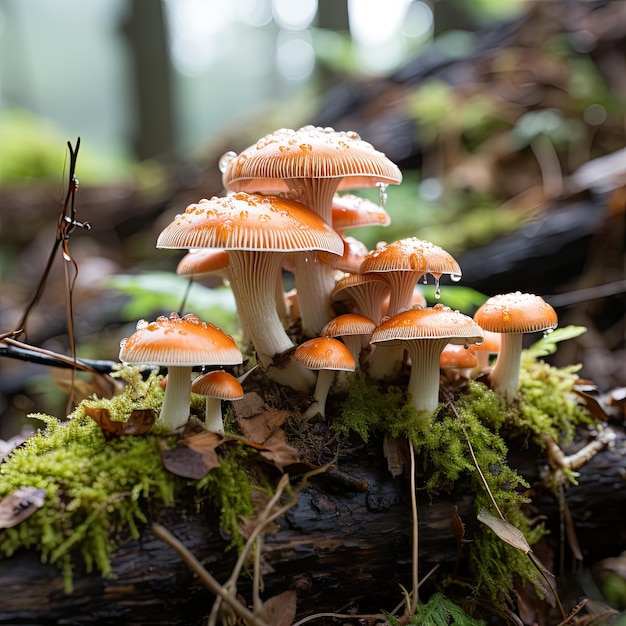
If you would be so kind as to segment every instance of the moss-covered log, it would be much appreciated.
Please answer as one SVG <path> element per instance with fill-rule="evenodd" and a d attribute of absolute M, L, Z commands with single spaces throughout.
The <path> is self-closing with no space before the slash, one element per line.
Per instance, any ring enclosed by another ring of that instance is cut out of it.
<path fill-rule="evenodd" d="M 407 480 L 390 476 L 383 459 L 381 442 L 377 441 L 340 460 L 341 473 L 331 472 L 313 477 L 299 495 L 298 502 L 280 522 L 276 533 L 266 536 L 263 598 L 291 589 L 297 592 L 299 617 L 318 612 L 338 612 L 353 609 L 363 614 L 392 609 L 401 599 L 400 584 L 410 588 L 410 513 Z M 179 624 L 199 624 L 209 612 L 213 598 L 171 548 L 155 537 L 147 523 L 139 539 L 126 542 L 112 557 L 112 578 L 76 571 L 73 594 L 66 594 L 61 574 L 55 566 L 41 563 L 36 555 L 21 552 L 0 561 L 0 624 Z M 620 517 L 626 500 L 623 478 L 626 468 L 626 435 L 619 433 L 612 447 L 603 449 L 581 469 L 577 485 L 566 488 L 565 495 L 586 565 L 617 554 L 626 548 L 626 531 Z M 430 499 L 424 494 L 419 497 L 420 533 L 420 574 L 438 565 L 438 576 L 455 568 L 459 547 L 452 526 L 454 506 L 466 526 L 466 538 L 470 540 L 477 524 L 469 496 L 455 492 Z M 160 515 L 157 521 L 173 532 L 220 582 L 228 578 L 236 555 L 226 549 L 229 540 L 220 534 L 217 517 L 211 510 L 196 510 L 193 497 Z M 546 460 L 529 449 L 511 453 L 511 463 L 532 484 L 535 513 L 546 516 L 550 533 L 543 541 L 557 564 L 561 541 L 558 499 L 540 482 Z M 238 590 L 247 601 L 251 598 L 250 577 L 242 576 Z M 576 598 L 581 590 L 558 590 L 567 597 Z M 571 552 L 565 539 L 566 563 L 571 563 Z"/>

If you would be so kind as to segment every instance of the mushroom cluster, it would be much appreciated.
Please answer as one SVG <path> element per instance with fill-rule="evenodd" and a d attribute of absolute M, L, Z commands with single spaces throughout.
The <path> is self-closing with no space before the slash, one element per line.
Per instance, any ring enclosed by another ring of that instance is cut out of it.
<path fill-rule="evenodd" d="M 373 379 L 389 379 L 410 365 L 408 389 L 411 403 L 420 413 L 433 414 L 439 402 L 439 379 L 442 368 L 454 367 L 464 378 L 490 373 L 492 387 L 510 403 L 516 399 L 522 333 L 555 328 L 557 315 L 540 297 L 528 294 L 502 294 L 489 299 L 472 318 L 438 303 L 429 308 L 418 286 L 431 275 L 437 286 L 435 297 L 440 299 L 439 282 L 444 275 L 453 281 L 461 279 L 461 268 L 451 255 L 436 244 L 413 237 L 378 244 L 373 251 L 345 231 L 369 225 L 386 226 L 392 221 L 385 208 L 387 185 L 400 183 L 403 175 L 395 164 L 355 133 L 306 126 L 297 130 L 280 129 L 262 138 L 239 154 L 229 152 L 219 161 L 226 195 L 202 199 L 188 206 L 159 234 L 156 247 L 186 250 L 176 272 L 189 277 L 212 275 L 225 279 L 233 290 L 242 335 L 250 344 L 261 371 L 274 382 L 312 396 L 312 402 L 303 415 L 325 414 L 325 402 L 339 369 L 344 383 L 354 370 L 361 369 Z M 139 347 L 142 337 L 156 338 L 159 325 L 166 326 L 182 350 L 198 349 L 201 342 L 181 330 L 184 322 L 203 329 L 208 324 L 174 315 L 142 326 L 122 345 L 121 360 L 169 366 L 170 371 L 162 417 L 171 430 L 179 430 L 188 417 L 191 364 L 224 366 L 241 362 L 241 353 L 218 357 L 175 356 L 161 347 L 155 354 Z M 194 390 L 207 395 L 207 427 L 222 432 L 220 400 L 237 397 L 243 391 L 224 373 L 194 382 Z M 339 191 L 379 187 L 380 203 Z M 283 273 L 293 273 L 295 289 L 285 294 Z M 214 389 L 217 379 L 231 387 L 223 393 Z M 494 368 L 490 369 L 489 355 L 498 354 Z M 489 340 L 483 352 L 478 351 L 486 336 Z"/>

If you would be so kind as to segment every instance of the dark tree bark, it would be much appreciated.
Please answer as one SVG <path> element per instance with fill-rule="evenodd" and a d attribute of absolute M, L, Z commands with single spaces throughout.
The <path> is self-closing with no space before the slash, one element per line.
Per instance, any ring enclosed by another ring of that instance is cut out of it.
<path fill-rule="evenodd" d="M 353 608 L 362 613 L 378 613 L 382 609 L 391 610 L 401 598 L 400 584 L 410 589 L 411 523 L 408 482 L 403 478 L 392 479 L 382 458 L 379 442 L 340 463 L 343 472 L 317 476 L 299 493 L 298 503 L 280 521 L 277 533 L 265 537 L 264 599 L 290 589 L 297 592 L 299 617 L 322 611 L 338 612 Z M 214 599 L 168 545 L 157 539 L 148 524 L 139 539 L 122 545 L 113 557 L 113 578 L 105 579 L 96 574 L 76 572 L 74 593 L 66 595 L 59 571 L 54 566 L 42 564 L 35 555 L 23 553 L 0 561 L 0 624 L 120 624 L 199 624 L 209 612 Z M 626 549 L 626 531 L 620 517 L 626 500 L 623 479 L 626 466 L 626 436 L 621 432 L 612 447 L 602 450 L 580 470 L 579 485 L 567 488 L 565 496 L 587 566 Z M 437 564 L 437 577 L 452 571 L 457 560 L 457 541 L 451 527 L 453 507 L 457 507 L 469 538 L 476 523 L 470 495 L 455 492 L 430 499 L 424 494 L 418 495 L 420 524 L 419 563 L 422 576 Z M 165 512 L 156 520 L 171 531 L 202 563 L 219 582 L 227 581 L 235 560 L 217 526 L 217 517 L 211 510 L 194 511 L 190 499 Z M 529 450 L 511 454 L 511 464 L 533 484 L 533 502 L 539 513 L 546 516 L 551 533 L 547 540 L 556 555 L 560 549 L 559 506 L 555 497 L 541 483 L 540 476 L 545 467 L 545 459 Z M 251 579 L 242 575 L 238 590 L 248 602 L 251 598 Z M 572 556 L 566 546 L 568 563 Z"/>

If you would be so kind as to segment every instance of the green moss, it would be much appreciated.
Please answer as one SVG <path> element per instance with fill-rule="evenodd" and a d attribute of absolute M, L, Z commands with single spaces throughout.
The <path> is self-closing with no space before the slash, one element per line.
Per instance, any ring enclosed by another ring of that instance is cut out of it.
<path fill-rule="evenodd" d="M 520 377 L 520 392 L 521 400 L 518 412 L 514 414 L 516 428 L 531 435 L 536 444 L 543 445 L 542 435 L 549 435 L 559 444 L 571 443 L 577 426 L 591 423 L 590 413 L 578 400 L 573 390 L 578 378 L 576 373 L 581 367 L 577 365 L 556 368 L 541 360 L 534 358 L 532 352 L 524 352 Z"/>
<path fill-rule="evenodd" d="M 425 488 L 431 496 L 459 485 L 472 494 L 475 514 L 484 509 L 494 511 L 492 498 L 505 519 L 522 532 L 531 546 L 546 532 L 542 524 L 532 528 L 522 510 L 529 501 L 526 481 L 508 462 L 508 441 L 518 439 L 544 445 L 542 434 L 550 434 L 558 443 L 571 440 L 578 425 L 589 422 L 589 415 L 573 393 L 577 367 L 555 368 L 538 359 L 539 352 L 525 352 L 522 366 L 519 403 L 509 405 L 482 383 L 471 380 L 463 390 L 455 394 L 452 405 L 442 404 L 430 420 L 416 413 L 399 387 L 387 387 L 358 375 L 355 379 L 340 414 L 333 425 L 335 431 L 346 437 L 352 431 L 367 440 L 375 432 L 389 431 L 394 436 L 408 438 L 412 441 Z M 514 581 L 531 582 L 541 594 L 537 570 L 525 553 L 505 543 L 487 527 L 478 526 L 467 551 L 473 594 L 498 604 L 510 602 Z"/>
<path fill-rule="evenodd" d="M 174 503 L 178 495 L 193 488 L 200 499 L 207 499 L 220 510 L 221 530 L 232 538 L 232 544 L 240 547 L 243 543 L 239 530 L 239 520 L 253 511 L 251 495 L 260 474 L 252 477 L 244 470 L 247 452 L 240 443 L 232 442 L 219 449 L 221 465 L 198 482 L 176 477 L 164 468 L 161 456 L 162 443 L 174 444 L 175 438 L 153 434 L 113 438 L 107 442 L 99 426 L 85 412 L 85 405 L 107 409 L 113 421 L 124 420 L 133 409 L 151 408 L 159 410 L 163 394 L 156 374 L 152 374 L 144 381 L 135 368 L 122 368 L 117 374 L 128 382 L 123 393 L 111 399 L 89 399 L 80 404 L 66 422 L 47 415 L 32 415 L 46 426 L 9 455 L 0 466 L 0 499 L 22 486 L 30 486 L 46 490 L 44 507 L 13 528 L 5 529 L 0 536 L 0 555 L 8 557 L 23 548 L 40 552 L 42 561 L 56 564 L 62 569 L 67 590 L 71 589 L 72 569 L 79 558 L 88 571 L 96 570 L 107 576 L 111 574 L 111 553 L 121 542 L 139 536 L 141 526 L 151 514 Z M 153 429 L 157 434 L 161 428 L 157 421 Z"/>

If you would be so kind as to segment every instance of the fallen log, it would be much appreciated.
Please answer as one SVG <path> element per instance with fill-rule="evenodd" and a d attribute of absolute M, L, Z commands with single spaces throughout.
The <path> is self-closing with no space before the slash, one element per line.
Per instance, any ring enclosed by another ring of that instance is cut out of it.
<path fill-rule="evenodd" d="M 390 610 L 401 600 L 401 585 L 410 589 L 411 522 L 408 481 L 404 477 L 392 478 L 384 462 L 380 440 L 360 449 L 340 461 L 340 471 L 314 476 L 300 492 L 297 503 L 279 522 L 276 532 L 265 536 L 262 597 L 267 598 L 290 589 L 297 593 L 297 617 L 323 612 L 379 613 L 381 609 Z M 76 570 L 73 593 L 65 593 L 61 574 L 55 566 L 41 563 L 36 555 L 22 552 L 0 561 L 0 624 L 142 624 L 200 624 L 209 613 L 214 599 L 169 546 L 157 539 L 148 523 L 138 540 L 128 541 L 113 554 L 113 577 L 104 578 L 97 574 Z M 566 488 L 565 497 L 586 565 L 619 553 L 626 548 L 626 531 L 620 517 L 625 505 L 626 435 L 620 431 L 612 445 L 602 450 L 581 469 L 577 485 Z M 421 576 L 436 566 L 438 579 L 456 567 L 459 545 L 451 526 L 454 506 L 465 525 L 468 538 L 477 523 L 470 496 L 457 490 L 431 499 L 418 492 L 420 529 L 419 546 Z M 204 508 L 196 510 L 192 498 L 159 514 L 157 522 L 171 531 L 220 583 L 228 578 L 237 555 L 226 549 L 228 538 L 220 535 L 215 512 Z M 532 484 L 533 504 L 537 513 L 545 517 L 550 534 L 545 540 L 556 554 L 562 548 L 560 502 L 541 480 L 548 464 L 539 452 L 528 449 L 511 452 L 510 463 Z M 247 602 L 251 599 L 251 576 L 243 575 L 237 590 Z"/>

